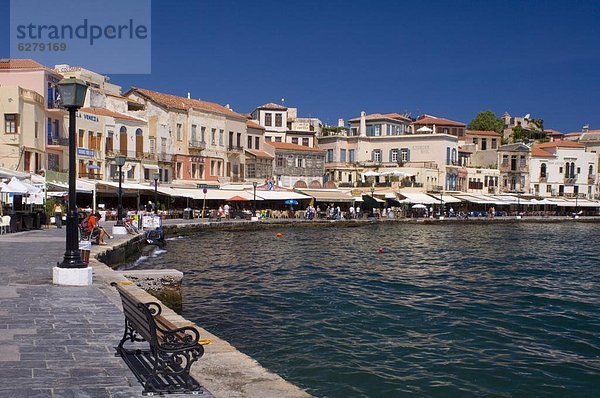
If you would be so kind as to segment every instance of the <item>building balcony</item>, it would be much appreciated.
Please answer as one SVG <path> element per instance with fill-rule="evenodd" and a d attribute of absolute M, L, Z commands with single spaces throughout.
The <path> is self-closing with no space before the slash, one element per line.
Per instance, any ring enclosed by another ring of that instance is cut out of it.
<path fill-rule="evenodd" d="M 69 146 L 69 138 L 67 137 L 51 137 L 47 139 L 47 145 L 52 146 Z"/>
<path fill-rule="evenodd" d="M 567 185 L 574 185 L 577 181 L 577 176 L 573 177 L 565 177 L 564 180 L 564 184 Z"/>
<path fill-rule="evenodd" d="M 195 140 L 190 140 L 188 144 L 189 149 L 202 150 L 206 149 L 206 143 L 205 141 Z"/>
<path fill-rule="evenodd" d="M 539 181 L 539 182 L 544 183 L 546 183 L 548 179 L 547 176 L 540 176 Z"/>
<path fill-rule="evenodd" d="M 78 178 L 86 178 L 92 180 L 101 180 L 103 179 L 103 175 L 98 173 L 85 173 L 82 172 L 78 173 Z"/>
<path fill-rule="evenodd" d="M 134 151 L 106 150 L 105 155 L 106 158 L 113 158 L 118 155 L 125 155 L 128 161 L 129 160 L 154 159 L 154 155 L 135 150 Z"/>
<path fill-rule="evenodd" d="M 588 184 L 592 185 L 596 183 L 596 176 L 594 175 L 589 175 L 588 178 Z"/>
<path fill-rule="evenodd" d="M 229 145 L 227 148 L 227 152 L 232 152 L 236 153 L 241 152 L 245 149 L 241 146 L 237 145 Z"/>

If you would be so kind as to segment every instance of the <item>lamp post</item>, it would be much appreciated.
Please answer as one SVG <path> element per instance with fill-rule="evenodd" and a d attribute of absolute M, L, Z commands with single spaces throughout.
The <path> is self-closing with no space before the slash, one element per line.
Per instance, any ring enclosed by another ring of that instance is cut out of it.
<path fill-rule="evenodd" d="M 205 207 L 206 200 L 207 188 L 205 188 L 207 187 L 203 188 L 203 194 L 204 194 L 202 210 L 202 223 L 204 223 L 204 219 Z"/>
<path fill-rule="evenodd" d="M 154 184 L 154 196 L 155 214 L 159 214 L 157 213 L 158 209 L 158 204 L 157 200 L 158 200 L 157 188 L 158 180 L 160 179 L 160 175 L 158 172 L 153 174 Z"/>
<path fill-rule="evenodd" d="M 115 156 L 115 163 L 118 167 L 119 171 L 118 174 L 119 178 L 118 195 L 117 221 L 113 229 L 113 234 L 119 234 L 117 235 L 127 234 L 123 221 L 123 216 L 122 193 L 122 168 L 125 163 L 126 159 L 125 155 L 120 154 Z"/>
<path fill-rule="evenodd" d="M 92 278 L 91 268 L 81 260 L 79 249 L 78 216 L 76 200 L 76 113 L 84 104 L 87 91 L 87 85 L 84 81 L 73 78 L 61 80 L 57 85 L 61 107 L 67 108 L 69 116 L 69 194 L 66 235 L 66 249 L 64 255 L 63 261 L 54 268 L 53 273 L 53 282 L 57 284 L 70 285 L 90 285 Z M 65 272 L 73 269 L 76 272 Z"/>
<path fill-rule="evenodd" d="M 574 218 L 579 218 L 578 209 L 578 193 L 576 193 L 575 196 L 575 200 L 576 204 L 575 209 L 575 213 Z"/>
<path fill-rule="evenodd" d="M 253 183 L 253 217 L 256 218 L 256 189 L 258 184 L 255 180 Z"/>
<path fill-rule="evenodd" d="M 375 185 L 375 181 L 373 180 L 370 190 L 371 192 L 371 197 L 375 202 L 376 204 L 376 201 L 374 197 Z M 373 208 L 372 211 L 372 217 L 375 217 L 375 208 Z"/>
<path fill-rule="evenodd" d="M 517 219 L 521 219 L 520 208 L 520 197 L 521 193 L 519 190 L 517 193 L 518 202 L 517 207 Z"/>
<path fill-rule="evenodd" d="M 443 220 L 444 218 L 444 214 L 443 197 L 443 188 L 440 192 L 440 214 L 439 219 Z"/>

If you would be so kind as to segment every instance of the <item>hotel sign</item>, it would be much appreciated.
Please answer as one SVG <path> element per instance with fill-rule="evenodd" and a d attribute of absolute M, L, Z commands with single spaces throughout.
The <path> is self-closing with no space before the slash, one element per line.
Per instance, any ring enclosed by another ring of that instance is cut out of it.
<path fill-rule="evenodd" d="M 95 156 L 95 150 L 93 150 L 85 148 L 77 148 L 77 154 L 78 156 L 93 157 Z"/>
<path fill-rule="evenodd" d="M 83 113 L 77 112 L 76 115 L 78 118 L 82 118 L 86 120 L 89 120 L 93 122 L 98 122 L 99 120 L 99 118 L 97 116 Z"/>

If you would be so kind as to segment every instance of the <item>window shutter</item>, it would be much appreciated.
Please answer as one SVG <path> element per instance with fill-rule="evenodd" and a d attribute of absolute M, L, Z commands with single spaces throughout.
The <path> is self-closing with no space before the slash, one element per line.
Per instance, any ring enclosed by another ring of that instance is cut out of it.
<path fill-rule="evenodd" d="M 410 156 L 410 149 L 407 148 L 406 150 L 407 156 L 407 161 L 410 161 L 411 157 Z"/>
<path fill-rule="evenodd" d="M 389 152 L 389 162 L 392 162 L 393 160 L 392 154 L 393 150 L 394 149 L 390 149 Z"/>
<path fill-rule="evenodd" d="M 372 150 L 372 159 L 370 160 L 375 161 L 375 150 Z"/>

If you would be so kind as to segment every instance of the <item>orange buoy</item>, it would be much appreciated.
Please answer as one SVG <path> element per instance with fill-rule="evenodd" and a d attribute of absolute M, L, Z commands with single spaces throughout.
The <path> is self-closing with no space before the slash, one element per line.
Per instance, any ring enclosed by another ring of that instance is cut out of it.
<path fill-rule="evenodd" d="M 276 235 L 277 238 L 279 238 L 283 236 L 283 233 L 279 232 L 277 232 Z"/>

